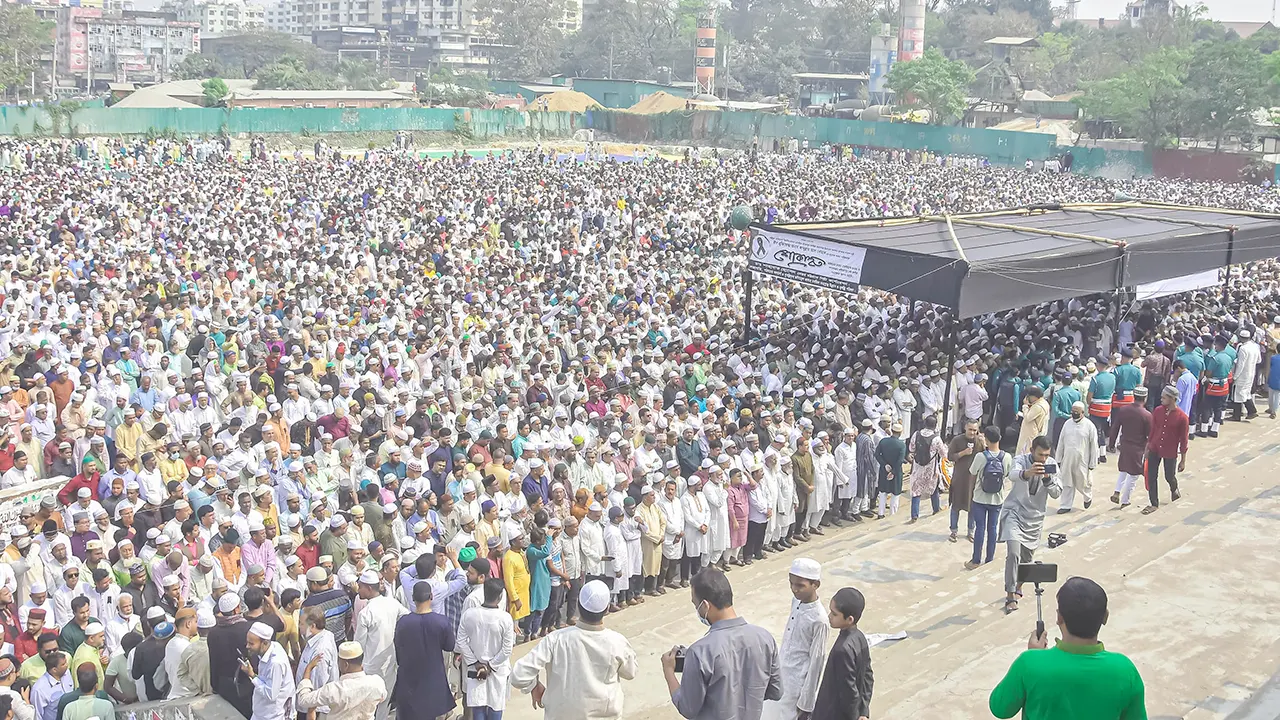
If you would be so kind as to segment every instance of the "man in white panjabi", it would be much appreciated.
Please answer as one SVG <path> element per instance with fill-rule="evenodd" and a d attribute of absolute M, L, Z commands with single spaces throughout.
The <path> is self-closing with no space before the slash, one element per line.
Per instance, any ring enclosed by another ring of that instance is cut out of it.
<path fill-rule="evenodd" d="M 1247 329 L 1242 329 L 1237 333 L 1241 341 L 1238 345 L 1236 358 L 1233 369 L 1233 385 L 1231 393 L 1233 420 L 1250 419 L 1254 419 L 1258 415 L 1253 398 L 1254 385 L 1258 367 L 1262 360 L 1261 348 L 1252 338 L 1252 332 Z"/>
<path fill-rule="evenodd" d="M 551 633 L 538 642 L 535 647 L 514 665 L 511 675 L 511 684 L 514 688 L 533 695 L 533 700 L 545 707 L 545 717 L 560 720 L 611 719 L 620 717 L 623 711 L 623 694 L 620 681 L 634 679 L 638 671 L 637 657 L 625 636 L 602 625 L 610 600 L 610 589 L 604 582 L 594 580 L 585 584 L 579 595 L 581 618 L 577 625 Z M 539 679 L 545 669 L 546 685 Z"/>
<path fill-rule="evenodd" d="M 1092 471 L 1096 467 L 1098 438 L 1096 425 L 1086 416 L 1084 403 L 1077 401 L 1072 405 L 1070 418 L 1066 419 L 1061 427 L 1057 441 L 1057 457 L 1061 482 L 1064 487 L 1060 504 L 1061 508 L 1071 508 L 1077 492 L 1083 495 L 1085 501 L 1092 502 Z"/>
<path fill-rule="evenodd" d="M 346 720 L 373 720 L 380 707 L 384 706 L 389 693 L 383 678 L 364 672 L 364 651 L 359 642 L 349 641 L 341 644 L 338 649 L 338 661 L 339 677 L 317 689 L 313 684 L 311 676 L 315 668 L 324 661 L 323 656 L 317 655 L 302 670 L 303 677 L 297 687 L 297 709 L 302 712 L 322 707 L 329 707 L 329 716 Z"/>
<path fill-rule="evenodd" d="M 395 688 L 398 668 L 394 645 L 395 628 L 400 617 L 408 612 L 404 606 L 381 592 L 381 576 L 375 571 L 366 568 L 358 577 L 358 597 L 367 601 L 355 619 L 354 638 L 364 650 L 363 666 L 368 668 L 369 673 L 381 678 L 388 688 Z M 383 720 L 388 716 L 389 704 L 385 698 L 377 708 L 375 717 Z M 331 708 L 330 717 L 334 716 Z"/>
<path fill-rule="evenodd" d="M 781 679 L 781 696 L 778 700 L 764 702 L 763 720 L 797 720 L 803 712 L 806 716 L 813 711 L 817 696 L 825 655 L 829 627 L 825 608 L 819 600 L 818 591 L 821 581 L 821 566 L 817 561 L 807 558 L 797 558 L 792 563 L 789 574 L 789 584 L 792 595 L 791 612 L 785 628 L 778 654 L 778 660 Z"/>
<path fill-rule="evenodd" d="M 488 578 L 480 591 L 483 597 L 483 605 L 464 610 L 456 637 L 455 649 L 461 657 L 464 671 L 464 704 L 478 720 L 496 716 L 504 711 L 509 693 L 509 680 L 511 672 L 511 655 L 514 645 L 514 624 L 510 615 L 504 608 L 505 599 L 503 581 L 499 578 Z"/>

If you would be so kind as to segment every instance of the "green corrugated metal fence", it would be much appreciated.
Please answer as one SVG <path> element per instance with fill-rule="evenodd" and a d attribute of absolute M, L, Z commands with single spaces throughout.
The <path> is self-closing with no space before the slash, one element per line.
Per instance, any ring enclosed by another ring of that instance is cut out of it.
<path fill-rule="evenodd" d="M 330 109 L 326 108 L 175 108 L 159 109 L 82 107 L 61 123 L 61 135 L 124 135 L 171 131 L 179 135 L 376 132 L 402 131 L 450 132 L 475 138 L 528 137 L 567 138 L 581 128 L 594 128 L 626 142 L 662 144 L 701 143 L 747 148 L 756 137 L 765 148 L 776 139 L 798 138 L 816 146 L 826 142 L 988 157 L 995 164 L 1020 164 L 1029 158 L 1038 160 L 1072 150 L 1075 172 L 1122 177 L 1152 174 L 1151 160 L 1141 152 L 1057 146 L 1048 134 L 882 122 L 870 122 L 749 112 L 683 111 L 643 116 L 604 108 L 583 113 L 431 108 Z M 54 134 L 54 122 L 45 107 L 0 107 L 0 135 Z"/>

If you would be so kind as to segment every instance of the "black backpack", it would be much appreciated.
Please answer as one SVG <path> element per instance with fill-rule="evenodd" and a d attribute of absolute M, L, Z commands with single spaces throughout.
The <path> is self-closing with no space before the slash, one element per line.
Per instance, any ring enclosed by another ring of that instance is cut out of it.
<path fill-rule="evenodd" d="M 913 463 L 916 465 L 926 465 L 931 463 L 934 458 L 931 451 L 933 438 L 924 439 L 919 431 L 915 436 L 913 446 Z"/>
<path fill-rule="evenodd" d="M 1002 451 L 993 454 L 987 449 L 984 453 L 986 460 L 982 473 L 980 487 L 982 492 L 990 494 L 998 493 L 1003 489 L 1005 474 L 1004 459 L 1006 454 Z"/>

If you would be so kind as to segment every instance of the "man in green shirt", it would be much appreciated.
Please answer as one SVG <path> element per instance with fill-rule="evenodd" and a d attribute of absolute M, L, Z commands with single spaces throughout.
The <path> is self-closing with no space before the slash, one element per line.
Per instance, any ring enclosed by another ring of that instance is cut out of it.
<path fill-rule="evenodd" d="M 1098 640 L 1099 631 L 1108 618 L 1106 593 L 1098 584 L 1086 578 L 1072 577 L 1065 582 L 1057 593 L 1058 606 L 1057 623 L 1063 636 L 1052 649 L 1047 649 L 1047 634 L 1032 635 L 1027 650 L 1016 659 L 1004 678 L 991 693 L 988 706 L 996 718 L 1012 718 L 1021 711 L 1023 720 L 1146 720 L 1143 682 L 1134 664 L 1124 655 L 1107 652 Z"/>
<path fill-rule="evenodd" d="M 105 692 L 100 691 L 97 670 L 87 665 L 76 669 L 77 690 L 63 694 L 59 699 L 56 716 L 57 720 L 85 720 L 110 718 L 114 717 L 115 707 Z"/>

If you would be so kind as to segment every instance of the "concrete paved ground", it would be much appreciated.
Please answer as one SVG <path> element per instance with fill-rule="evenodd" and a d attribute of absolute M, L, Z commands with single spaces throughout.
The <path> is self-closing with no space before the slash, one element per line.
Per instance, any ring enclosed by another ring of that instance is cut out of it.
<path fill-rule="evenodd" d="M 1160 511 L 1143 517 L 1139 511 L 1148 503 L 1140 482 L 1133 505 L 1122 511 L 1108 500 L 1115 481 L 1114 461 L 1095 472 L 1095 502 L 1089 511 L 1049 516 L 1045 530 L 1066 533 L 1070 540 L 1058 549 L 1038 551 L 1037 559 L 1059 564 L 1061 578 L 1085 574 L 1108 591 L 1111 618 L 1101 635 L 1106 646 L 1132 657 L 1146 682 L 1148 715 L 1154 720 L 1205 720 L 1226 718 L 1280 667 L 1280 552 L 1275 548 L 1280 529 L 1280 422 L 1262 418 L 1249 423 L 1227 423 L 1221 438 L 1193 441 L 1182 483 L 1183 498 L 1171 505 L 1164 486 Z M 872 711 L 878 718 L 945 720 L 990 717 L 986 698 L 1033 631 L 1036 607 L 1029 591 L 1020 609 L 1008 617 L 1002 611 L 1002 547 L 994 563 L 969 573 L 961 568 L 971 549 L 967 542 L 949 543 L 946 511 L 909 527 L 906 502 L 896 517 L 834 532 L 795 549 L 730 573 L 739 614 L 781 636 L 790 606 L 785 572 L 792 558 L 806 554 L 825 563 L 824 602 L 839 586 L 856 585 L 869 604 L 861 627 L 868 633 L 907 631 L 910 637 L 872 650 L 876 682 Z M 669 704 L 658 657 L 675 643 L 689 644 L 703 633 L 686 591 L 669 594 L 606 619 L 607 625 L 627 635 L 640 657 L 640 676 L 625 685 L 627 718 L 660 720 L 679 717 Z M 514 693 L 506 712 L 514 720 L 537 717 L 527 696 Z M 1051 640 L 1058 636 L 1053 620 L 1055 604 L 1052 587 L 1044 596 Z"/>

